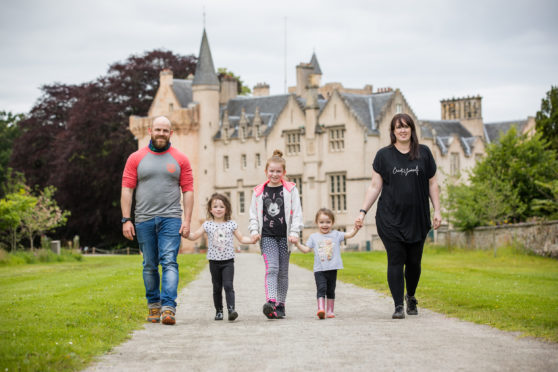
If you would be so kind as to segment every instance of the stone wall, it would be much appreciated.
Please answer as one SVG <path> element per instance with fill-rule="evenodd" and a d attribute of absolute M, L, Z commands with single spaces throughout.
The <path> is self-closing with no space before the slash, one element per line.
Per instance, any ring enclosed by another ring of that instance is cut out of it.
<path fill-rule="evenodd" d="M 545 222 L 525 223 L 499 226 L 483 227 L 479 227 L 470 232 L 464 232 L 455 230 L 439 229 L 435 235 L 435 240 L 436 244 L 464 247 L 476 249 L 492 249 L 495 247 L 519 243 L 527 250 L 543 256 L 547 256 L 558 258 L 558 221 L 543 221 Z"/>

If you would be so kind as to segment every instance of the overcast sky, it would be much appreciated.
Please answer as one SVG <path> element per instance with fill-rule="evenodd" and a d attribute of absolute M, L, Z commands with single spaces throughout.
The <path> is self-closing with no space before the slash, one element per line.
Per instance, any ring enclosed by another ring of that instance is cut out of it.
<path fill-rule="evenodd" d="M 181 54 L 198 54 L 204 22 L 203 13 L 205 8 L 205 24 L 216 68 L 225 67 L 237 74 L 251 87 L 260 81 L 270 83 L 272 95 L 284 93 L 285 37 L 285 16 L 286 20 L 287 85 L 295 85 L 295 64 L 308 61 L 315 50 L 323 73 L 322 83 L 341 82 L 345 87 L 358 88 L 370 83 L 375 88 L 388 87 L 399 88 L 420 119 L 440 119 L 440 99 L 481 94 L 485 122 L 519 119 L 535 114 L 545 94 L 558 80 L 558 2 L 537 0 L 521 1 L 510 0 L 424 1 L 328 0 L 311 1 L 211 0 L 104 0 L 86 1 L 64 0 L 1 0 L 0 31 L 0 110 L 27 112 L 39 97 L 41 85 L 57 82 L 72 84 L 86 82 L 105 74 L 109 65 L 145 51 L 161 48 Z"/>

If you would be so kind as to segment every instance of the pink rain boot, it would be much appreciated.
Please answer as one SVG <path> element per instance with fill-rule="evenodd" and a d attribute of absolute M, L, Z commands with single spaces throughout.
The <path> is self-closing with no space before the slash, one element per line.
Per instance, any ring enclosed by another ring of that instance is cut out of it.
<path fill-rule="evenodd" d="M 317 300 L 318 306 L 318 310 L 317 315 L 319 319 L 324 319 L 325 317 L 325 298 L 323 297 L 319 297 Z"/>
<path fill-rule="evenodd" d="M 333 299 L 329 299 L 328 297 L 327 302 L 327 318 L 333 318 L 335 317 L 334 312 L 334 304 L 335 300 Z"/>

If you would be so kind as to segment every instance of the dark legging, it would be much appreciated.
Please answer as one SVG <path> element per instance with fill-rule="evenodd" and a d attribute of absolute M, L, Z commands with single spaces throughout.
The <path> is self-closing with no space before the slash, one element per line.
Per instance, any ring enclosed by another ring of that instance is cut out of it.
<path fill-rule="evenodd" d="M 335 299 L 335 290 L 336 286 L 337 270 L 329 270 L 325 271 L 319 271 L 314 273 L 317 290 L 317 298 L 323 297 L 327 297 L 329 299 Z"/>
<path fill-rule="evenodd" d="M 388 260 L 387 278 L 389 287 L 396 307 L 403 304 L 404 298 L 404 290 L 406 286 L 408 296 L 414 296 L 421 274 L 421 263 L 424 241 L 409 243 L 389 240 L 384 237 L 380 237 L 386 249 Z"/>
<path fill-rule="evenodd" d="M 235 308 L 235 293 L 233 288 L 234 270 L 234 259 L 224 260 L 225 261 L 211 260 L 209 261 L 210 267 L 210 272 L 212 277 L 213 289 L 213 295 L 214 305 L 217 310 L 223 309 L 222 298 L 222 292 L 224 287 L 226 298 L 227 306 Z"/>

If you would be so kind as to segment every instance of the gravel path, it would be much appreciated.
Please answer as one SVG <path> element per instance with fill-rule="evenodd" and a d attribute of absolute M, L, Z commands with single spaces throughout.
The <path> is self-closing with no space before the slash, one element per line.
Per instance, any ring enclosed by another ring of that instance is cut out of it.
<path fill-rule="evenodd" d="M 515 334 L 454 319 L 419 308 L 419 315 L 401 320 L 392 320 L 393 301 L 374 291 L 338 282 L 337 287 L 336 318 L 320 320 L 315 316 L 316 309 L 315 286 L 312 272 L 293 265 L 290 266 L 290 286 L 286 306 L 287 318 L 280 320 L 267 320 L 260 311 L 265 300 L 263 283 L 264 267 L 261 256 L 254 254 L 238 254 L 236 260 L 235 291 L 239 318 L 233 322 L 212 320 L 214 315 L 210 275 L 207 268 L 179 294 L 176 326 L 146 323 L 144 328 L 133 333 L 132 338 L 98 360 L 86 371 L 153 371 L 157 370 L 202 371 L 272 371 L 276 370 L 301 371 L 401 371 L 558 371 L 558 345 L 519 337 Z M 418 296 L 420 302 L 420 284 Z"/>

